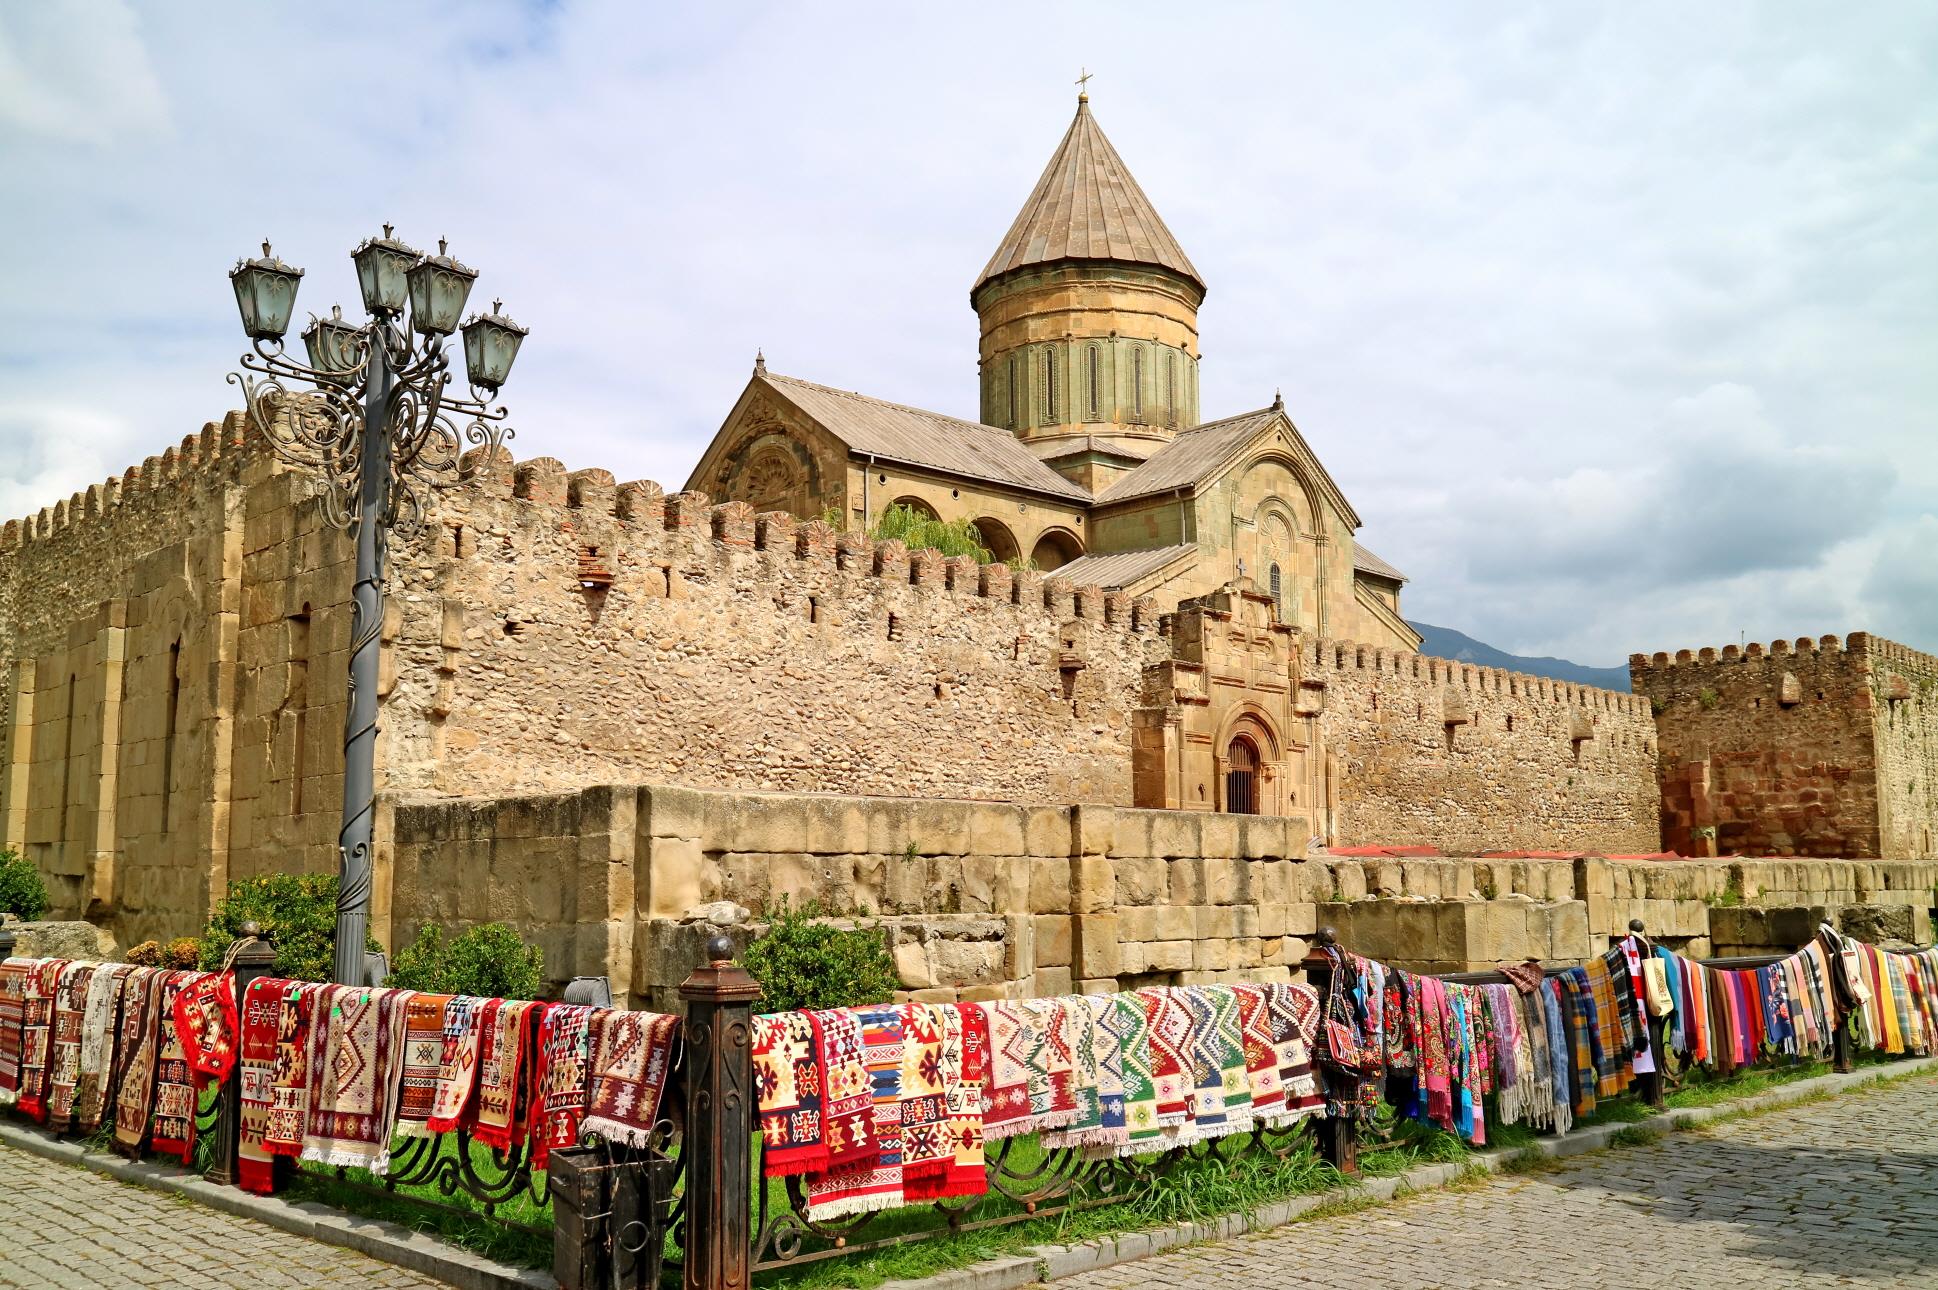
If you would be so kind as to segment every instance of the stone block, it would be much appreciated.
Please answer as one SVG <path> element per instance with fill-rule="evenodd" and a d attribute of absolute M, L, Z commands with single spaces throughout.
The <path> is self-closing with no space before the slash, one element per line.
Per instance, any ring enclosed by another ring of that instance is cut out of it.
<path fill-rule="evenodd" d="M 967 850 L 972 853 L 992 855 L 1020 855 L 1027 851 L 1024 809 L 1015 806 L 993 803 L 977 803 L 968 807 L 968 827 Z"/>
<path fill-rule="evenodd" d="M 1115 862 L 1104 856 L 1092 854 L 1074 857 L 1070 862 L 1071 876 L 1071 910 L 1078 913 L 1101 913 L 1115 909 L 1118 904 Z"/>
<path fill-rule="evenodd" d="M 1114 977 L 1118 972 L 1118 931 L 1116 917 L 1110 914 L 1098 913 L 1080 915 L 1075 919 L 1076 957 L 1075 967 L 1078 976 L 1086 978 Z"/>
<path fill-rule="evenodd" d="M 1149 906 L 1169 899 L 1169 880 L 1166 861 L 1156 858 L 1116 858 L 1115 864 L 1117 899 L 1120 907 Z"/>
<path fill-rule="evenodd" d="M 1199 906 L 1192 909 L 1193 921 L 1193 937 L 1201 941 L 1208 939 L 1228 939 L 1239 934 L 1238 909 L 1231 906 Z"/>
<path fill-rule="evenodd" d="M 649 918 L 676 919 L 688 909 L 702 902 L 702 863 L 704 856 L 699 838 L 653 838 L 646 857 L 647 881 L 642 892 L 646 902 L 644 911 Z"/>
<path fill-rule="evenodd" d="M 1156 939 L 1158 920 L 1155 908 L 1144 905 L 1124 904 L 1117 911 L 1120 934 L 1126 941 L 1145 941 Z"/>
<path fill-rule="evenodd" d="M 1193 957 L 1193 942 L 1186 940 L 1172 940 L 1150 943 L 1145 948 L 1145 970 L 1153 972 L 1172 972 L 1191 969 Z"/>
<path fill-rule="evenodd" d="M 1201 813 L 1186 811 L 1167 811 L 1154 816 L 1151 826 L 1151 848 L 1154 854 L 1169 857 L 1190 857 L 1203 854 L 1200 835 Z"/>
<path fill-rule="evenodd" d="M 1025 819 L 1026 851 L 1033 857 L 1068 857 L 1071 852 L 1071 839 L 1070 808 L 1058 807 L 1024 807 Z"/>
<path fill-rule="evenodd" d="M 1549 947 L 1545 957 L 1556 961 L 1583 960 L 1589 957 L 1591 942 L 1586 902 L 1575 900 L 1551 902 L 1548 908 Z"/>
<path fill-rule="evenodd" d="M 857 908 L 854 857 L 843 855 L 816 856 L 805 853 L 775 854 L 770 861 L 769 874 L 771 898 L 777 902 L 785 896 L 795 908 L 811 903 L 819 904 L 823 909 L 844 914 Z"/>
<path fill-rule="evenodd" d="M 1062 857 L 1033 859 L 1030 870 L 1029 893 L 1029 908 L 1032 913 L 1068 913 L 1071 909 L 1071 865 L 1067 855 Z"/>
<path fill-rule="evenodd" d="M 1195 943 L 1193 950 L 1193 969 L 1199 971 L 1223 971 L 1233 968 L 1233 946 L 1229 940 L 1202 940 Z"/>
<path fill-rule="evenodd" d="M 702 839 L 705 835 L 706 805 L 708 800 L 716 795 L 693 789 L 655 785 L 641 789 L 641 798 L 638 815 L 641 834 L 645 836 Z"/>
<path fill-rule="evenodd" d="M 1168 901 L 1171 905 L 1188 906 L 1206 903 L 1206 861 L 1201 858 L 1184 857 L 1168 860 L 1167 867 L 1169 892 Z"/>
<path fill-rule="evenodd" d="M 815 796 L 799 798 L 804 828 L 803 850 L 817 854 L 860 854 L 870 851 L 867 811 L 870 804 L 856 798 Z"/>
<path fill-rule="evenodd" d="M 1004 947 L 1001 941 L 944 938 L 930 939 L 927 949 L 937 983 L 955 987 L 967 985 L 988 985 L 1003 979 Z"/>
<path fill-rule="evenodd" d="M 1073 919 L 1067 915 L 1037 915 L 1032 920 L 1034 930 L 1035 960 L 1037 966 L 1068 967 L 1074 962 L 1073 940 Z"/>
<path fill-rule="evenodd" d="M 1235 858 L 1239 855 L 1238 828 L 1241 817 L 1220 813 L 1206 813 L 1200 817 L 1200 854 L 1208 857 Z"/>
<path fill-rule="evenodd" d="M 1075 988 L 1077 993 L 1087 995 L 1109 995 L 1119 992 L 1119 986 L 1116 977 L 1077 980 Z"/>
<path fill-rule="evenodd" d="M 1070 807 L 1071 823 L 1070 854 L 1077 856 L 1104 856 L 1110 854 L 1115 832 L 1115 809 L 1107 805 L 1083 804 Z"/>
<path fill-rule="evenodd" d="M 895 945 L 892 952 L 896 972 L 902 986 L 909 989 L 924 989 L 936 986 L 936 976 L 924 946 L 918 942 L 911 940 Z"/>
<path fill-rule="evenodd" d="M 1073 975 L 1069 967 L 1039 968 L 1032 980 L 1030 989 L 1033 997 L 1056 997 L 1073 993 Z"/>
<path fill-rule="evenodd" d="M 1004 933 L 1003 938 L 1005 950 L 1003 973 L 1007 980 L 1027 980 L 1035 971 L 1034 917 L 1021 915 L 1012 915 L 1004 918 Z"/>
<path fill-rule="evenodd" d="M 1161 941 L 1190 941 L 1197 935 L 1195 914 L 1196 906 L 1186 905 L 1164 905 L 1156 908 L 1156 929 L 1154 939 Z"/>
<path fill-rule="evenodd" d="M 872 798 L 868 800 L 865 814 L 868 833 L 867 851 L 891 855 L 908 854 L 913 834 L 913 802 L 905 799 Z M 922 854 L 919 845 L 915 853 Z"/>
<path fill-rule="evenodd" d="M 1368 894 L 1365 871 L 1357 861 L 1337 860 L 1331 863 L 1337 899 L 1348 901 L 1364 899 Z"/>

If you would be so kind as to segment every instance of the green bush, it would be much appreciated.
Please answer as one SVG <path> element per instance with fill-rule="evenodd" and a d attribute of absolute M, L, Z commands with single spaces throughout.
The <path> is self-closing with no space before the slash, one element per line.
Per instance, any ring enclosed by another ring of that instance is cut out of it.
<path fill-rule="evenodd" d="M 764 935 L 753 941 L 740 960 L 761 984 L 764 996 L 759 1006 L 766 1012 L 865 1006 L 889 1001 L 901 984 L 883 935 L 878 929 L 838 927 L 830 923 L 818 905 L 810 904 L 796 910 L 784 899 Z"/>
<path fill-rule="evenodd" d="M 510 926 L 502 923 L 474 924 L 449 938 L 441 926 L 427 925 L 420 930 L 416 939 L 398 952 L 386 985 L 428 992 L 514 999 L 537 999 L 543 980 L 543 953 L 538 947 L 526 944 Z"/>
<path fill-rule="evenodd" d="M 273 874 L 232 882 L 212 915 L 200 940 L 199 961 L 203 970 L 219 970 L 232 943 L 241 936 L 240 924 L 251 921 L 258 923 L 276 951 L 274 974 L 287 979 L 326 982 L 333 980 L 336 907 L 339 880 L 335 874 Z M 383 948 L 372 938 L 365 947 L 373 953 Z"/>
<path fill-rule="evenodd" d="M 0 851 L 0 912 L 12 913 L 24 921 L 38 921 L 46 912 L 50 902 L 35 864 L 11 850 Z"/>

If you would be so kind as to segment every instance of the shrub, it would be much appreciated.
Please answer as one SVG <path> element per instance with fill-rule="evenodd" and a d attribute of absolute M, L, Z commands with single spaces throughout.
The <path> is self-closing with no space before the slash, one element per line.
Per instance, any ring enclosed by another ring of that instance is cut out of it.
<path fill-rule="evenodd" d="M 257 922 L 276 951 L 274 974 L 288 979 L 327 982 L 333 979 L 336 903 L 339 881 L 335 874 L 273 874 L 233 882 L 213 912 L 200 941 L 199 962 L 204 971 L 219 969 L 243 922 Z M 371 938 L 365 948 L 378 953 L 382 947 Z"/>
<path fill-rule="evenodd" d="M 37 921 L 47 912 L 49 901 L 44 884 L 35 865 L 29 860 L 10 850 L 0 851 L 0 912 L 12 913 L 24 921 Z"/>
<path fill-rule="evenodd" d="M 161 961 L 164 966 L 173 969 L 191 969 L 197 967 L 200 956 L 200 941 L 194 937 L 179 937 L 168 942 L 161 949 Z"/>
<path fill-rule="evenodd" d="M 543 956 L 540 948 L 525 943 L 511 927 L 500 922 L 467 927 L 451 938 L 441 926 L 425 925 L 412 943 L 399 951 L 386 985 L 420 991 L 513 999 L 537 999 L 543 980 Z"/>
<path fill-rule="evenodd" d="M 151 939 L 138 944 L 129 950 L 125 957 L 125 961 L 136 966 L 157 967 L 162 965 L 163 949 L 159 941 Z"/>
<path fill-rule="evenodd" d="M 876 928 L 841 928 L 826 921 L 823 911 L 815 903 L 794 910 L 784 898 L 765 933 L 750 945 L 740 960 L 762 985 L 764 997 L 760 1005 L 764 1010 L 781 1011 L 862 1006 L 888 1002 L 901 984 L 882 933 Z"/>

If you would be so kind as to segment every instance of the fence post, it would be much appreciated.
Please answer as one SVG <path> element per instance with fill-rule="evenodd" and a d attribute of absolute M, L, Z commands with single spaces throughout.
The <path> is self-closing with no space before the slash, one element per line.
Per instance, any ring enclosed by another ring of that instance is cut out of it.
<path fill-rule="evenodd" d="M 237 1182 L 241 1115 L 241 1058 L 239 1036 L 236 1059 L 220 1090 L 220 1112 L 217 1122 L 213 1161 L 205 1176 L 207 1181 L 220 1185 L 233 1185 Z M 274 971 L 275 949 L 262 935 L 260 926 L 247 921 L 237 928 L 245 940 L 231 951 L 238 1022 L 246 1003 L 246 993 L 250 984 Z"/>
<path fill-rule="evenodd" d="M 686 1178 L 684 1290 L 745 1290 L 749 1283 L 750 1243 L 750 1167 L 754 1125 L 751 1048 L 753 1005 L 762 992 L 752 976 L 732 961 L 732 943 L 725 935 L 714 935 L 706 945 L 707 964 L 696 969 L 678 989 L 687 1009 L 684 1029 L 687 1099 L 684 1150 Z"/>

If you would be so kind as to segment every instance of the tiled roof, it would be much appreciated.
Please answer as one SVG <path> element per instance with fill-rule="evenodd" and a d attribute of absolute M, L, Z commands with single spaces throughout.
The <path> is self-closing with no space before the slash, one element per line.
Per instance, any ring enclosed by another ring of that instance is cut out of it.
<path fill-rule="evenodd" d="M 1354 545 L 1354 570 L 1402 583 L 1408 581 L 1405 575 L 1355 540 Z"/>
<path fill-rule="evenodd" d="M 1075 119 L 1007 234 L 975 284 L 978 288 L 991 279 L 1018 268 L 1063 260 L 1105 260 L 1164 267 L 1189 279 L 1203 289 L 1202 279 L 1091 115 L 1086 100 L 1080 99 Z"/>
<path fill-rule="evenodd" d="M 1001 429 L 765 372 L 756 376 L 846 444 L 854 452 L 1084 503 L 1091 501 L 1089 492 L 1041 463 L 1015 436 Z"/>
<path fill-rule="evenodd" d="M 1084 555 L 1052 571 L 1049 576 L 1068 580 L 1079 586 L 1094 585 L 1108 589 L 1126 587 L 1180 558 L 1197 550 L 1196 544 L 1183 544 L 1152 549 Z"/>
<path fill-rule="evenodd" d="M 1215 471 L 1282 413 L 1278 408 L 1272 407 L 1207 423 L 1181 433 L 1142 464 L 1111 484 L 1097 499 L 1099 503 L 1111 503 L 1191 487 Z"/>

